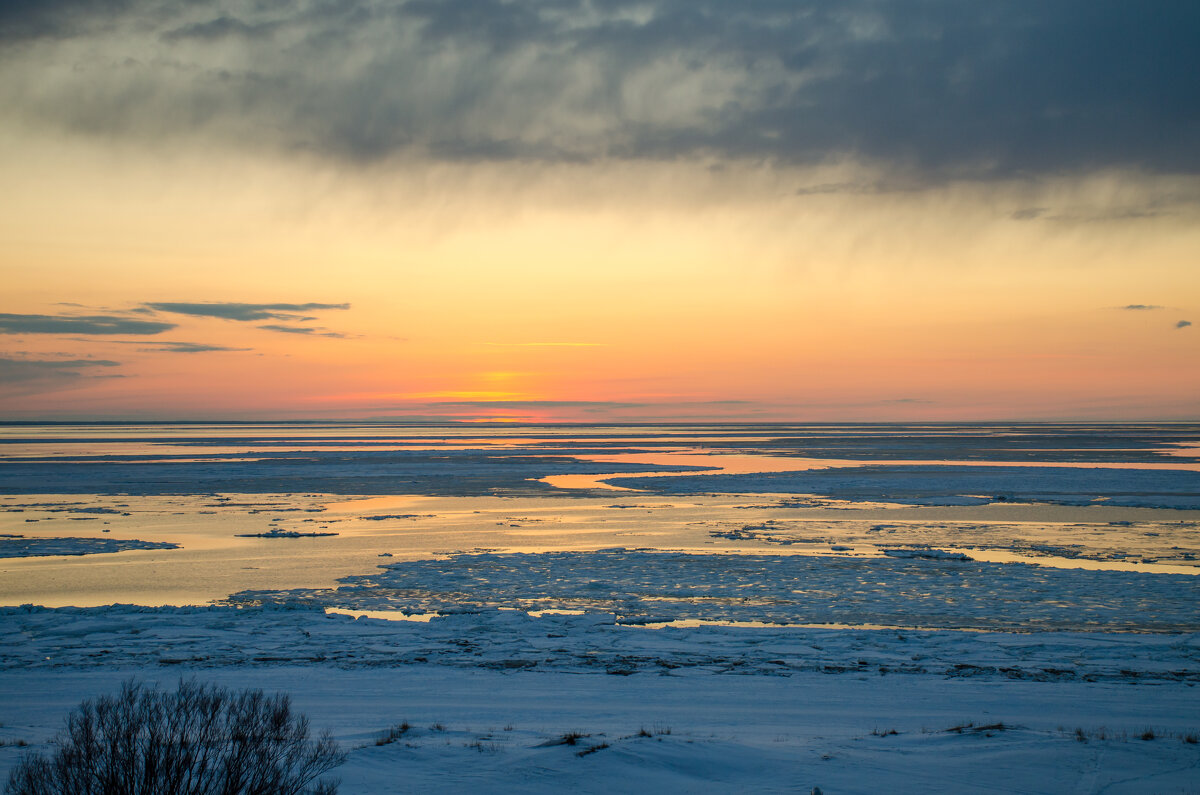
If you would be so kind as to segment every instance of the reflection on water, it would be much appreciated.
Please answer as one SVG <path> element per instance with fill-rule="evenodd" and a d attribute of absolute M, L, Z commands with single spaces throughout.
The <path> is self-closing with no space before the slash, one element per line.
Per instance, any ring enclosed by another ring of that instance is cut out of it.
<path fill-rule="evenodd" d="M 1196 566 L 1167 564 L 1138 561 L 1094 560 L 1083 558 L 1068 558 L 1046 554 L 1032 555 L 997 549 L 984 549 L 945 547 L 947 552 L 964 554 L 978 561 L 997 563 L 1021 563 L 1061 569 L 1077 569 L 1093 571 L 1118 571 L 1152 573 L 1198 575 L 1200 571 Z"/>
<path fill-rule="evenodd" d="M 557 475 L 539 479 L 547 484 L 564 489 L 595 489 L 644 493 L 644 490 L 611 484 L 605 481 L 620 478 L 653 477 L 678 477 L 708 474 L 734 475 L 808 471 L 821 469 L 861 467 L 865 465 L 906 467 L 931 465 L 963 467 L 1038 467 L 1046 464 L 1026 461 L 943 460 L 939 459 L 870 461 L 784 457 L 764 455 L 740 455 L 713 453 L 700 453 L 697 449 L 679 453 L 671 452 L 662 454 L 584 455 L 578 456 L 583 460 L 601 463 L 647 464 L 662 467 L 678 465 L 711 467 L 710 472 L 648 470 L 634 473 L 626 472 Z M 1200 472 L 1200 461 L 1180 462 L 1055 462 L 1054 467 L 1085 469 L 1111 469 L 1180 470 Z"/>
<path fill-rule="evenodd" d="M 707 627 L 754 628 L 785 629 L 790 628 L 807 629 L 883 630 L 926 631 L 942 630 L 946 631 L 983 633 L 991 630 L 971 628 L 950 628 L 873 624 L 809 623 L 692 619 L 676 619 L 667 621 L 649 621 L 617 620 L 617 625 L 631 629 L 657 629 L 672 628 L 681 629 Z M 409 613 L 398 610 L 367 610 L 330 607 L 324 607 L 325 613 L 392 621 L 426 623 L 444 614 L 438 612 L 420 613 Z M 535 618 L 548 615 L 584 615 L 587 611 L 557 609 L 553 610 L 534 610 L 522 611 Z"/>
<path fill-rule="evenodd" d="M 981 633 L 991 631 L 986 629 L 954 627 L 934 627 L 911 625 L 871 624 L 873 623 L 847 624 L 834 622 L 822 623 L 806 623 L 746 621 L 729 621 L 694 619 L 679 619 L 670 621 L 635 623 L 625 622 L 625 626 L 650 629 L 676 628 L 723 627 L 820 629 L 859 630 L 947 631 Z"/>
<path fill-rule="evenodd" d="M 329 502 L 324 505 L 325 510 L 335 513 L 362 512 L 406 508 L 418 504 L 422 499 L 417 496 L 384 496 L 382 497 L 366 497 Z"/>
<path fill-rule="evenodd" d="M 539 480 L 557 488 L 570 489 L 597 489 L 617 491 L 640 491 L 603 482 L 617 477 L 672 476 L 706 474 L 694 471 L 664 472 L 663 467 L 678 466 L 704 467 L 709 469 L 711 474 L 746 474 L 772 472 L 804 471 L 814 469 L 861 466 L 863 462 L 745 454 L 733 454 L 713 452 L 703 452 L 698 448 L 686 448 L 659 454 L 580 455 L 581 460 L 599 463 L 644 464 L 658 468 L 637 473 L 576 474 L 550 476 Z"/>
<path fill-rule="evenodd" d="M 255 588 L 333 587 L 341 577 L 373 571 L 378 565 L 463 552 L 544 552 L 618 547 L 703 552 L 874 557 L 903 544 L 961 552 L 981 562 L 1037 564 L 1046 568 L 1167 574 L 1196 573 L 1200 564 L 1200 512 L 1094 506 L 1003 505 L 899 507 L 884 500 L 855 503 L 768 494 L 656 496 L 603 483 L 613 477 L 761 473 L 869 466 L 1007 466 L 1200 471 L 1200 427 L 1193 425 L 884 425 L 396 426 L 362 423 L 302 424 L 90 425 L 0 425 L 0 533 L 31 538 L 116 538 L 177 543 L 182 548 L 72 557 L 0 559 L 0 604 L 198 604 Z M 69 474 L 77 464 L 102 464 L 88 473 L 122 469 L 111 464 L 147 464 L 149 473 L 184 465 L 209 474 L 229 465 L 271 464 L 278 493 L 241 493 L 182 483 L 177 494 L 139 494 L 135 484 L 99 493 L 46 494 L 5 485 L 35 462 Z M 314 460 L 326 467 L 320 475 L 370 483 L 381 456 L 397 452 L 437 456 L 446 474 L 414 483 L 412 493 L 389 494 L 322 491 L 319 476 L 288 487 Z M 537 461 L 539 490 L 489 489 L 490 468 L 516 460 Z M 583 475 L 578 462 L 639 468 L 645 471 Z M 314 538 L 242 538 L 238 535 L 274 532 L 338 534 Z M 666 466 L 705 467 L 704 472 L 663 473 Z M 442 489 L 437 495 L 420 492 L 430 482 Z"/>
<path fill-rule="evenodd" d="M 441 614 L 436 612 L 420 613 L 408 613 L 397 610 L 368 610 L 348 609 L 333 607 L 327 607 L 323 610 L 329 614 L 347 615 L 356 618 L 362 617 L 395 621 L 402 621 L 418 623 L 426 623 Z"/>

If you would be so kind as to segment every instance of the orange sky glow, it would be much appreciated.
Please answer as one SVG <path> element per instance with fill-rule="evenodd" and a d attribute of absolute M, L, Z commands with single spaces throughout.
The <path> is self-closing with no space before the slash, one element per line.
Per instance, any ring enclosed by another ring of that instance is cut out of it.
<path fill-rule="evenodd" d="M 1046 168 L 927 167 L 854 147 L 802 157 L 711 146 L 674 153 L 630 156 L 595 142 L 631 135 L 606 116 L 571 117 L 558 94 L 539 123 L 510 133 L 523 141 L 581 141 L 587 156 L 437 157 L 438 129 L 426 133 L 424 148 L 404 145 L 359 160 L 271 140 L 267 121 L 232 111 L 182 132 L 167 125 L 168 111 L 129 93 L 120 125 L 69 119 L 47 110 L 72 90 L 112 91 L 160 74 L 81 76 L 67 66 L 131 48 L 145 64 L 165 44 L 119 26 L 94 32 L 90 51 L 74 39 L 5 46 L 10 75 L 0 80 L 0 169 L 7 187 L 0 195 L 0 419 L 245 419 L 422 418 L 529 421 L 829 421 L 1043 419 L 1200 419 L 1200 282 L 1200 179 L 1189 169 L 1120 158 Z M 685 80 L 657 61 L 637 74 L 618 75 L 642 124 L 700 125 L 706 116 Z M 256 45 L 240 40 L 219 51 L 209 40 L 173 33 L 178 59 L 242 61 Z M 747 76 L 718 60 L 688 75 L 711 92 Z M 494 114 L 459 126 L 527 123 Z M 101 330 L 65 321 L 107 317 Z M 515 87 L 492 86 L 494 101 Z"/>

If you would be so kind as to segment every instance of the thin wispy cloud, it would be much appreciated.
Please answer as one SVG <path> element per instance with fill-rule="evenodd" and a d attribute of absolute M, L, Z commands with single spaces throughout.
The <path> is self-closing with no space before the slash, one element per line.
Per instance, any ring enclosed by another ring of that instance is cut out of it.
<path fill-rule="evenodd" d="M 899 186 L 890 186 L 882 183 L 864 182 L 842 182 L 821 183 L 804 186 L 795 191 L 796 196 L 807 196 L 833 194 L 864 195 L 870 195 L 901 191 L 905 189 Z"/>
<path fill-rule="evenodd" d="M 1172 212 L 1161 208 L 1165 202 L 1155 200 L 1141 206 L 1129 206 L 1108 208 L 1097 210 L 1089 210 L 1065 212 L 1041 216 L 1047 221 L 1060 222 L 1066 224 L 1086 224 L 1107 223 L 1125 221 L 1133 221 L 1158 218 Z"/>
<path fill-rule="evenodd" d="M 430 407 L 469 408 L 503 408 L 517 410 L 568 408 L 592 408 L 617 409 L 644 408 L 653 404 L 641 402 L 568 400 L 441 400 L 423 404 Z"/>
<path fill-rule="evenodd" d="M 1120 308 L 1127 310 L 1141 311 L 1150 310 L 1156 310 L 1163 309 L 1163 306 L 1142 304 L 1129 304 Z"/>
<path fill-rule="evenodd" d="M 251 348 L 242 348 L 200 343 L 180 342 L 165 342 L 150 348 L 139 348 L 143 352 L 161 352 L 189 354 L 211 352 L 244 352 L 252 350 Z"/>
<path fill-rule="evenodd" d="M 265 304 L 230 302 L 207 302 L 203 303 L 181 302 L 147 302 L 144 307 L 155 311 L 201 317 L 208 317 L 239 321 L 282 320 L 289 321 L 314 320 L 303 313 L 328 310 L 346 310 L 350 308 L 350 304 L 312 303 L 269 303 Z"/>
<path fill-rule="evenodd" d="M 17 314 L 1 313 L 0 318 L 0 334 L 65 334 L 88 335 L 154 335 L 176 328 L 174 323 L 133 319 L 125 317 L 97 315 L 75 316 L 67 315 Z"/>
<path fill-rule="evenodd" d="M 1053 211 L 1047 207 L 1033 207 L 1021 208 L 1009 214 L 1011 219 L 1021 221 L 1039 220 L 1064 224 L 1099 224 L 1153 219 L 1175 214 L 1180 207 L 1196 204 L 1199 198 L 1194 194 L 1168 194 L 1153 197 L 1141 204 L 1104 207 L 1078 207 Z"/>
<path fill-rule="evenodd" d="M 607 345 L 606 343 L 574 342 L 509 342 L 505 343 L 497 342 L 485 342 L 483 345 L 493 347 L 603 347 Z"/>
<path fill-rule="evenodd" d="M 0 358 L 0 382 L 11 384 L 28 381 L 61 380 L 73 380 L 83 377 L 83 372 L 97 368 L 110 368 L 119 366 L 120 362 L 97 359 L 57 359 L 53 360 L 33 359 Z"/>
<path fill-rule="evenodd" d="M 95 338 L 70 338 L 75 342 L 101 343 L 105 345 L 132 345 L 143 346 L 136 349 L 140 352 L 195 353 L 210 352 L 244 352 L 254 350 L 251 348 L 226 346 L 213 344 L 178 341 L 117 340 L 109 339 L 99 340 Z"/>
<path fill-rule="evenodd" d="M 302 326 L 292 326 L 273 324 L 258 325 L 260 329 L 282 333 L 302 335 L 315 337 L 346 338 L 345 334 L 329 331 L 320 327 Z"/>
<path fill-rule="evenodd" d="M 445 399 L 441 400 L 409 401 L 402 404 L 373 406 L 364 410 L 381 412 L 401 409 L 414 410 L 447 409 L 506 409 L 519 410 L 564 409 L 609 410 L 654 408 L 665 409 L 684 407 L 723 407 L 752 405 L 752 401 L 743 400 L 645 401 L 563 400 L 543 400 L 521 399 L 502 400 L 472 399 Z"/>

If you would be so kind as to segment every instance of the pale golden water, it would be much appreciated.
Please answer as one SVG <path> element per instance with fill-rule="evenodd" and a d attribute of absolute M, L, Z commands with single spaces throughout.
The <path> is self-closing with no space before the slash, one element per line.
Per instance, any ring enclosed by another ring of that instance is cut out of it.
<path fill-rule="evenodd" d="M 866 464 L 873 466 L 917 466 L 935 463 L 940 466 L 993 467 L 1033 467 L 1047 465 L 1026 461 L 932 460 L 902 459 L 864 462 L 860 460 L 808 458 L 702 452 L 697 448 L 682 448 L 652 454 L 580 455 L 580 459 L 595 462 L 645 464 L 647 469 L 641 472 L 614 472 L 599 474 L 574 474 L 550 476 L 539 480 L 557 488 L 572 489 L 594 489 L 635 492 L 640 490 L 604 482 L 611 479 L 649 476 L 664 477 L 690 476 L 697 472 L 667 472 L 654 468 L 674 465 L 712 468 L 707 474 L 750 474 L 815 470 L 819 469 L 860 467 Z M 1052 466 L 1081 469 L 1135 469 L 1200 471 L 1200 462 L 1057 462 Z"/>
<path fill-rule="evenodd" d="M 1032 466 L 1031 461 L 918 459 L 852 460 L 715 449 L 708 444 L 754 445 L 787 429 L 645 427 L 565 429 L 391 428 L 332 426 L 169 426 L 3 429 L 5 459 L 21 459 L 35 452 L 39 460 L 125 456 L 104 465 L 253 461 L 262 450 L 299 455 L 388 450 L 415 452 L 486 449 L 492 455 L 534 444 L 540 457 L 631 466 L 642 471 L 552 475 L 539 479 L 555 489 L 541 496 L 338 495 L 309 491 L 275 494 L 11 494 L 0 497 L 0 532 L 32 538 L 117 538 L 176 543 L 182 548 L 71 556 L 0 558 L 0 604 L 97 605 L 124 602 L 143 604 L 203 604 L 242 590 L 334 586 L 340 577 L 368 573 L 378 565 L 460 552 L 536 552 L 609 548 L 874 557 L 895 546 L 918 545 L 967 554 L 975 560 L 1094 570 L 1196 574 L 1200 544 L 1200 511 L 1023 504 L 920 507 L 819 498 L 806 507 L 798 494 L 664 496 L 612 487 L 604 479 L 662 473 L 662 466 L 682 465 L 725 474 L 801 471 L 815 468 L 935 464 L 943 466 Z M 1198 462 L 1069 460 L 1050 463 L 1054 467 L 1198 470 Z M 920 429 L 962 443 L 963 438 L 993 438 L 1009 431 L 969 427 Z M 290 539 L 237 537 L 267 531 L 338 534 Z M 822 426 L 803 430 L 832 440 L 849 430 Z M 600 441 L 626 450 L 607 454 L 590 448 Z M 1188 449 L 1181 441 L 1162 453 L 1181 458 Z M 870 429 L 884 437 L 904 438 L 896 428 Z M 1119 451 L 1080 448 L 1079 455 Z M 99 508 L 112 513 L 84 514 L 78 510 Z"/>
<path fill-rule="evenodd" d="M 1197 547 L 1196 530 L 1184 538 L 1145 537 L 1145 526 L 1200 520 L 1200 513 L 1127 508 L 1002 505 L 962 507 L 862 507 L 800 508 L 778 507 L 773 498 L 761 494 L 762 504 L 749 509 L 744 496 L 662 500 L 640 496 L 636 507 L 613 507 L 613 498 L 367 497 L 358 501 L 324 496 L 287 498 L 286 505 L 329 506 L 322 514 L 271 513 L 269 505 L 285 502 L 260 495 L 225 495 L 243 506 L 216 509 L 194 497 L 85 497 L 88 505 L 126 504 L 131 517 L 107 515 L 97 521 L 77 522 L 51 513 L 35 525 L 14 525 L 11 517 L 37 513 L 0 513 L 0 532 L 18 531 L 30 536 L 98 536 L 103 529 L 116 536 L 181 544 L 182 550 L 131 550 L 117 554 L 0 559 L 0 604 L 97 605 L 114 603 L 159 604 L 203 604 L 241 590 L 334 586 L 338 577 L 366 573 L 379 564 L 471 551 L 535 552 L 623 547 L 705 552 L 878 556 L 885 547 L 915 543 L 963 553 L 983 562 L 1032 562 L 1053 567 L 1196 574 L 1195 564 L 1080 559 L 1008 549 L 1018 541 L 1046 544 L 1086 542 L 1096 555 L 1113 549 L 1132 556 L 1163 557 L 1175 546 Z M 780 544 L 757 540 L 735 540 L 711 534 L 775 520 L 783 538 L 821 536 L 821 542 Z M 338 532 L 337 536 L 302 538 L 238 538 L 235 534 L 261 532 L 274 528 L 304 532 Z M 996 546 L 988 549 L 960 547 L 964 531 L 998 525 L 1001 531 L 976 533 L 973 539 Z M 870 529 L 882 521 L 898 526 L 886 539 L 873 538 Z M 382 513 L 415 514 L 413 518 L 370 520 L 363 517 Z M 1106 522 L 1131 521 L 1133 532 L 1114 532 Z M 49 498 L 79 502 L 79 494 Z M 1097 530 L 1083 535 L 1080 525 Z"/>

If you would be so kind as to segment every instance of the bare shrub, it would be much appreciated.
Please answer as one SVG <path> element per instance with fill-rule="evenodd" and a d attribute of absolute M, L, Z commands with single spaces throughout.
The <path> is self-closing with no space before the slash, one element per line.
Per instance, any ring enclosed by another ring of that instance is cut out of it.
<path fill-rule="evenodd" d="M 400 724 L 391 727 L 376 739 L 375 746 L 382 746 L 393 743 L 405 735 L 412 728 L 406 720 Z"/>
<path fill-rule="evenodd" d="M 342 763 L 346 757 L 328 732 L 311 741 L 306 717 L 292 712 L 287 694 L 266 695 L 260 690 L 231 691 L 218 687 L 182 680 L 175 691 L 164 691 L 131 681 L 124 684 L 119 694 L 85 701 L 67 717 L 65 728 L 56 739 L 57 750 L 51 755 L 35 754 L 24 757 L 8 779 L 6 792 L 15 795 L 308 795 L 333 795 L 338 790 L 336 781 L 316 781 L 322 775 Z"/>
<path fill-rule="evenodd" d="M 576 757 L 583 757 L 611 747 L 607 742 L 601 742 L 601 743 L 589 746 L 580 751 L 576 752 Z"/>

